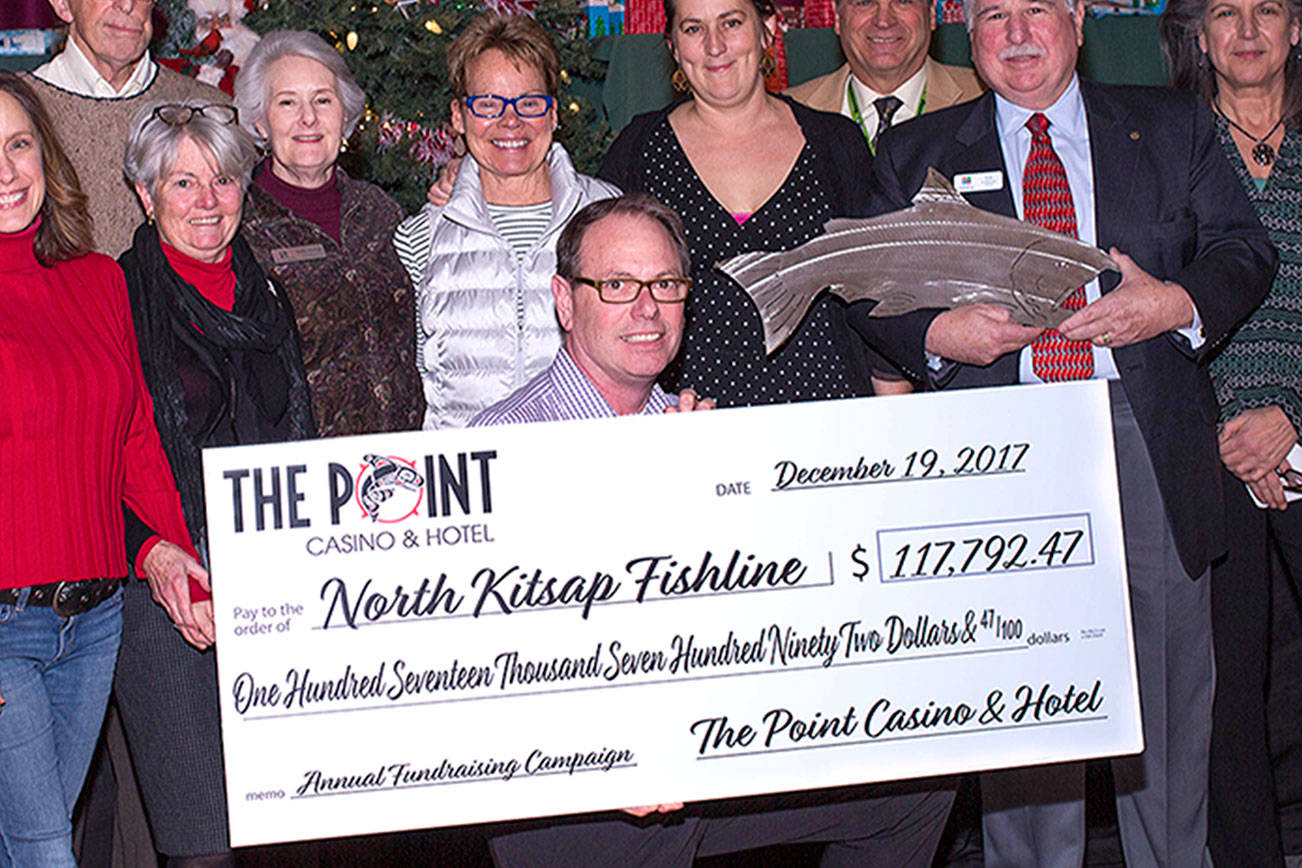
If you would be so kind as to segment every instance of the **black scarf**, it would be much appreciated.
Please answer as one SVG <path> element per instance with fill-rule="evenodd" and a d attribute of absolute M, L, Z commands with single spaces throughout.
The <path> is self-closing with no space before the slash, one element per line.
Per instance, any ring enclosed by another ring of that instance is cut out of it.
<path fill-rule="evenodd" d="M 240 234 L 231 241 L 232 267 L 236 278 L 235 301 L 232 312 L 214 305 L 178 276 L 164 255 L 156 228 L 146 224 L 137 228 L 131 248 L 118 260 L 125 274 L 146 383 L 153 398 L 156 425 L 177 484 L 187 525 L 203 561 L 208 562 L 202 477 L 201 452 L 202 447 L 301 439 L 316 436 L 297 332 L 285 293 L 269 282 Z M 197 430 L 187 405 L 187 392 L 180 372 L 186 364 L 199 368 L 221 385 L 212 391 L 219 406 L 202 408 L 209 423 Z"/>

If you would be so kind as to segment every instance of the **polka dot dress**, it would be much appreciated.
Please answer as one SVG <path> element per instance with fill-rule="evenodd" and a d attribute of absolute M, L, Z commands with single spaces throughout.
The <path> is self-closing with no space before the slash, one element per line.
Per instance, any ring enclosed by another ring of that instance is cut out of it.
<path fill-rule="evenodd" d="M 665 388 L 674 392 L 687 387 L 718 400 L 719 406 L 741 406 L 848 397 L 857 394 L 849 371 L 835 344 L 835 303 L 824 296 L 811 310 L 801 327 L 775 355 L 766 358 L 760 316 L 754 302 L 734 281 L 713 268 L 714 264 L 750 250 L 790 250 L 820 233 L 823 223 L 835 216 L 832 197 L 812 169 L 813 155 L 807 143 L 794 167 L 777 192 L 741 226 L 711 194 L 693 170 L 666 117 L 649 134 L 644 158 L 647 192 L 674 209 L 682 217 L 691 254 L 693 286 L 687 304 L 683 350 L 661 379 Z"/>

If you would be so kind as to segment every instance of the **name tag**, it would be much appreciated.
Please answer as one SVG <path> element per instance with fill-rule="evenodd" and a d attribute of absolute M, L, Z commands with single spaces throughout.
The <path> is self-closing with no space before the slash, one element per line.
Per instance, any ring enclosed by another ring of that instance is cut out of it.
<path fill-rule="evenodd" d="M 326 251 L 321 243 L 312 244 L 293 247 L 278 248 L 271 251 L 272 260 L 275 264 L 280 265 L 326 258 Z"/>
<path fill-rule="evenodd" d="M 953 183 L 955 190 L 960 193 L 972 193 L 998 190 L 1003 188 L 1004 178 L 1003 171 L 991 171 L 962 174 L 954 176 Z"/>

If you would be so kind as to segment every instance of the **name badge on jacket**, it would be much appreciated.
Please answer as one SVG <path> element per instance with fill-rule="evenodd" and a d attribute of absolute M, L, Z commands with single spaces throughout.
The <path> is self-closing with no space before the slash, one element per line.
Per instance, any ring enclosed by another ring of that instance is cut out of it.
<path fill-rule="evenodd" d="M 321 259 L 326 258 L 326 252 L 323 245 L 319 243 L 292 247 L 276 248 L 271 251 L 271 256 L 274 263 L 278 265 Z"/>
<path fill-rule="evenodd" d="M 971 193 L 993 191 L 1002 189 L 1004 184 L 1004 176 L 1002 171 L 993 170 L 984 172 L 968 173 L 955 175 L 953 179 L 953 186 L 958 193 Z"/>

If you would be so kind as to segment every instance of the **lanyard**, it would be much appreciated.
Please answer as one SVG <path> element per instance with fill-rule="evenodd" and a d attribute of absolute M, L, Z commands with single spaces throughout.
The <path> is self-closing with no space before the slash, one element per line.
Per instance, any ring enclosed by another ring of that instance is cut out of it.
<path fill-rule="evenodd" d="M 851 117 L 861 129 L 866 139 L 871 153 L 875 154 L 875 147 L 872 134 L 867 128 L 860 109 L 851 77 L 847 77 L 847 94 Z M 926 85 L 924 84 L 914 117 L 924 114 L 926 102 Z"/>

